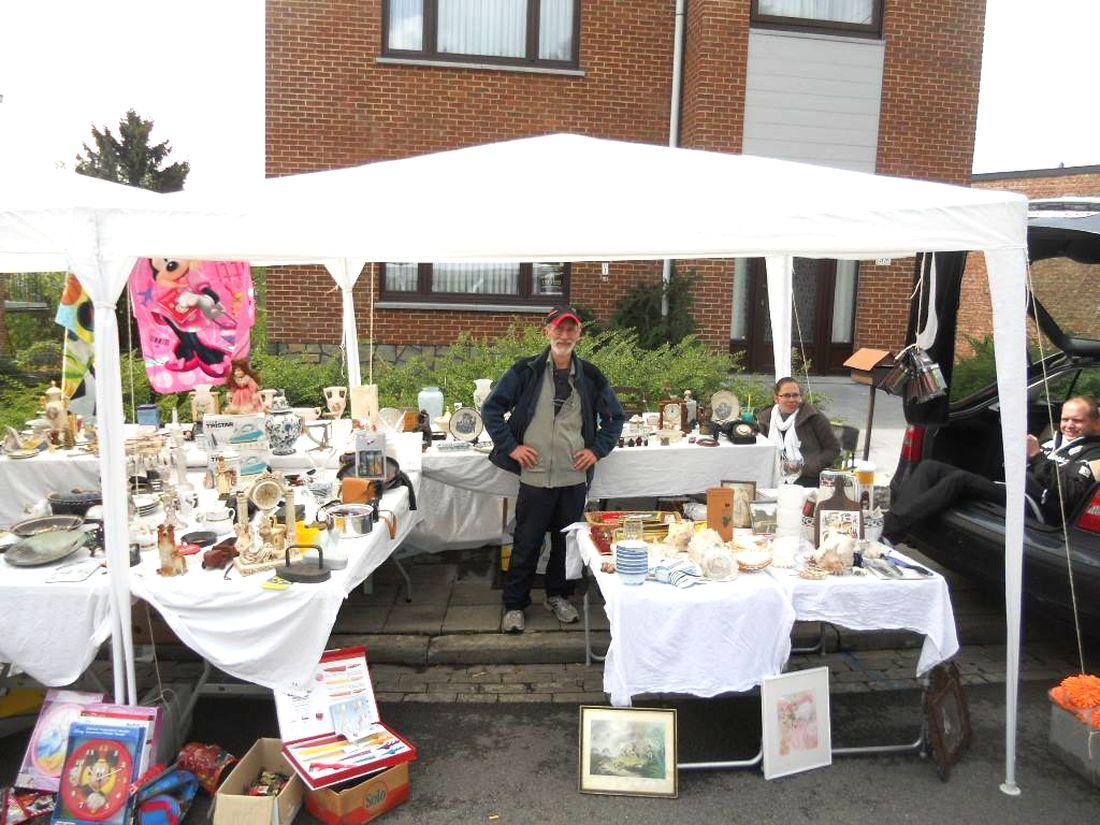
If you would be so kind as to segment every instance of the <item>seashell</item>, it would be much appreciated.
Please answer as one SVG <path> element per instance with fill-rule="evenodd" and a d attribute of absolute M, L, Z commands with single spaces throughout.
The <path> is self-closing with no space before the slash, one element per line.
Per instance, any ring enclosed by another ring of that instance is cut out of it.
<path fill-rule="evenodd" d="M 731 552 L 721 546 L 714 546 L 703 551 L 702 560 L 700 564 L 705 578 L 720 581 L 726 581 L 735 578 L 738 574 L 738 563 Z"/>

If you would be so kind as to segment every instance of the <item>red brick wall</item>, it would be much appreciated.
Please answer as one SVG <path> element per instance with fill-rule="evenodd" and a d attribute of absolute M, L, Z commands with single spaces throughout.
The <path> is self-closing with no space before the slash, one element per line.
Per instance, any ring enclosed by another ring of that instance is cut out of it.
<path fill-rule="evenodd" d="M 976 121 L 984 23 L 985 0 L 958 0 L 949 4 L 934 0 L 887 1 L 884 16 L 885 58 L 876 171 L 881 174 L 932 180 L 964 185 L 970 182 Z M 862 264 L 856 322 L 856 347 L 869 346 L 894 348 L 903 343 L 907 324 L 908 300 L 912 287 L 913 259 L 895 261 L 884 274 L 881 267 Z"/>
<path fill-rule="evenodd" d="M 1071 170 L 1055 170 L 1032 172 L 1007 173 L 994 179 L 984 178 L 974 180 L 972 184 L 976 188 L 1004 190 L 1018 192 L 1032 198 L 1050 198 L 1064 196 L 1100 196 L 1100 170 L 1075 173 Z M 959 338 L 956 347 L 963 356 L 971 351 L 962 332 L 980 339 L 992 332 L 992 315 L 984 257 L 974 253 L 968 259 L 963 285 L 959 314 Z M 1061 311 L 1056 314 L 1062 318 L 1068 317 L 1068 313 Z M 1052 296 L 1047 295 L 1045 303 L 1049 303 Z"/>

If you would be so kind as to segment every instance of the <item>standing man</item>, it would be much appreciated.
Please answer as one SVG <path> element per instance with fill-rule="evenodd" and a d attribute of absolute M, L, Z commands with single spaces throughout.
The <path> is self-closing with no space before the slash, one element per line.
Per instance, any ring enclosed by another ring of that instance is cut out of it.
<path fill-rule="evenodd" d="M 624 425 L 624 411 L 605 376 L 594 366 L 573 353 L 581 334 L 581 321 L 575 307 L 557 306 L 546 315 L 544 331 L 550 346 L 538 355 L 515 362 L 482 405 L 484 423 L 495 445 L 489 459 L 496 465 L 520 476 L 511 560 L 504 586 L 502 632 L 522 633 L 525 626 L 524 610 L 531 602 L 530 593 L 546 531 L 551 533 L 551 552 L 545 576 L 546 607 L 561 623 L 577 622 L 578 612 L 568 599 L 574 589 L 565 577 L 565 539 L 560 530 L 581 519 L 596 462 L 612 452 Z"/>

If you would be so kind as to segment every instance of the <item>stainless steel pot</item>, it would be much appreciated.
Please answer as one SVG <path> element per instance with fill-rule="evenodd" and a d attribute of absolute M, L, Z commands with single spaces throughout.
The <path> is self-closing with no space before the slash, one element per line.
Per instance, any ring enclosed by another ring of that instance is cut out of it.
<path fill-rule="evenodd" d="M 316 516 L 316 521 L 322 523 L 329 532 L 331 539 L 357 538 L 370 534 L 373 524 L 373 507 L 367 504 L 355 503 L 344 503 L 333 501 L 319 507 Z"/>

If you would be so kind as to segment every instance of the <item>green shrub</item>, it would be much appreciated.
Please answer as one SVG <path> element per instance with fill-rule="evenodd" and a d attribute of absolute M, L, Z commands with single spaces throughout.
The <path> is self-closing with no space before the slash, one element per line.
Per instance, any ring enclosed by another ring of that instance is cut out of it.
<path fill-rule="evenodd" d="M 55 326 L 56 334 L 54 338 L 37 340 L 19 349 L 15 360 L 18 367 L 31 372 L 48 372 L 60 375 L 63 353 L 62 333 L 61 328 Z"/>
<path fill-rule="evenodd" d="M 681 274 L 673 270 L 667 286 L 659 279 L 636 282 L 618 302 L 612 320 L 614 327 L 630 329 L 636 332 L 638 346 L 647 349 L 654 349 L 666 343 L 674 343 L 695 332 L 696 325 L 692 312 L 694 302 L 693 287 L 696 280 L 695 271 L 690 269 Z M 662 301 L 666 297 L 668 304 L 668 315 L 662 315 Z"/>
<path fill-rule="evenodd" d="M 950 390 L 951 402 L 959 402 L 996 381 L 995 349 L 992 334 L 979 339 L 964 333 L 963 336 L 973 351 L 971 355 L 957 360 L 954 365 Z"/>

